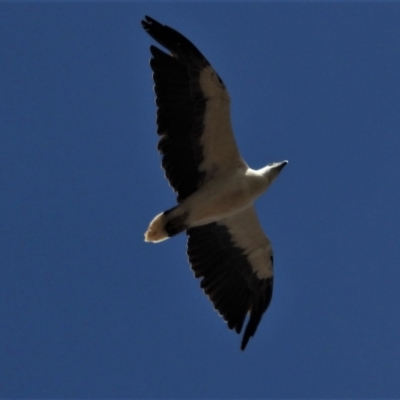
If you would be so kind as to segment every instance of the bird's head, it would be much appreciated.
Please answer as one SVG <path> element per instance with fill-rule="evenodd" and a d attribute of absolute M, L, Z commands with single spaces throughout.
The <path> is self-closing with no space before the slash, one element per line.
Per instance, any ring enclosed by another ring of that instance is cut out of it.
<path fill-rule="evenodd" d="M 268 180 L 268 184 L 271 184 L 276 178 L 282 170 L 284 166 L 288 164 L 287 160 L 280 162 L 274 162 L 269 164 L 265 167 L 260 170 L 260 171 L 264 177 L 264 178 Z"/>

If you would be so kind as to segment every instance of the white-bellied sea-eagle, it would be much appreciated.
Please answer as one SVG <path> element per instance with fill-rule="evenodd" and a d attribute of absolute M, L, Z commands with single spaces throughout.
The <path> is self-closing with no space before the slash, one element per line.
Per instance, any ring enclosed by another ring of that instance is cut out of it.
<path fill-rule="evenodd" d="M 150 47 L 152 57 L 150 63 L 153 73 L 157 110 L 157 132 L 160 137 L 158 145 L 166 177 L 177 194 L 177 206 L 156 216 L 151 222 L 144 238 L 149 242 L 160 242 L 185 230 L 188 237 L 187 254 L 195 277 L 201 278 L 201 287 L 230 328 L 240 334 L 247 314 L 249 315 L 241 345 L 243 351 L 250 338 L 254 335 L 262 317 L 271 302 L 273 283 L 273 255 L 270 242 L 263 232 L 254 209 L 254 201 L 266 190 L 288 162 L 284 161 L 270 164 L 259 170 L 250 169 L 239 153 L 232 130 L 230 118 L 230 99 L 224 83 L 201 52 L 187 39 L 177 31 L 146 16 L 141 24 L 147 33 L 161 45 L 169 50 L 169 54 L 154 46 Z"/>

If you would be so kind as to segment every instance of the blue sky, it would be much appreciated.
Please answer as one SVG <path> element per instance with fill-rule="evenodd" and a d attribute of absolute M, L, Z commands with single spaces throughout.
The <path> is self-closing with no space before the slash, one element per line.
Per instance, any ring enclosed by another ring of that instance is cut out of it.
<path fill-rule="evenodd" d="M 0 8 L 0 91 L 1 101 L 0 140 L 1 231 L 0 252 L 0 397 L 190 397 L 194 398 L 369 397 L 400 397 L 400 227 L 400 3 L 159 3 L 137 3 L 1 3 Z M 156 148 L 155 108 L 149 60 L 150 37 L 141 29 L 140 20 L 147 14 L 185 34 L 206 55 L 227 85 L 232 99 L 233 126 L 242 155 L 253 169 L 286 158 L 290 162 L 266 195 L 256 202 L 260 220 L 274 246 L 275 284 L 271 306 L 245 352 L 239 351 L 240 337 L 228 330 L 200 289 L 186 261 L 184 235 L 157 245 L 144 243 L 142 235 L 155 214 L 174 205 L 175 197 L 164 178 Z"/>

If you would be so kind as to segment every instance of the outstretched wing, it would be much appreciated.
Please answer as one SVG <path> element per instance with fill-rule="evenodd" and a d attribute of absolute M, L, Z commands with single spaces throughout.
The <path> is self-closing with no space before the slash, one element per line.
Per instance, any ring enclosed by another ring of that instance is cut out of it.
<path fill-rule="evenodd" d="M 177 31 L 146 16 L 142 23 L 143 27 L 156 41 L 169 50 L 170 55 L 154 46 L 150 46 L 152 57 L 150 64 L 152 69 L 156 96 L 158 133 L 161 137 L 157 147 L 162 155 L 162 164 L 169 182 L 178 195 L 179 203 L 198 189 L 209 178 L 232 168 L 248 167 L 239 154 L 232 131 L 230 117 L 230 100 L 229 95 L 222 81 L 207 60 L 193 44 Z"/>
<path fill-rule="evenodd" d="M 237 333 L 241 332 L 247 313 L 251 314 L 242 339 L 241 349 L 244 350 L 249 340 L 255 333 L 263 315 L 271 302 L 273 283 L 273 260 L 271 244 L 262 230 L 253 205 L 238 214 L 220 221 L 187 230 L 188 240 L 188 247 L 187 251 L 192 268 L 196 277 L 201 279 L 201 286 L 212 302 L 215 308 L 227 322 L 230 329 L 235 329 Z"/>

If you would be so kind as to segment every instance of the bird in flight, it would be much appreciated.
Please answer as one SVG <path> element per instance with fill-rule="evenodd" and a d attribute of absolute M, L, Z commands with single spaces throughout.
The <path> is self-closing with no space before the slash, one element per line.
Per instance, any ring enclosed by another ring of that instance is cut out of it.
<path fill-rule="evenodd" d="M 142 23 L 143 28 L 154 40 L 167 49 L 167 53 L 152 45 L 150 49 L 157 109 L 157 132 L 160 137 L 158 149 L 162 156 L 162 164 L 167 180 L 177 194 L 178 205 L 157 215 L 151 222 L 145 234 L 145 241 L 157 243 L 185 231 L 188 237 L 187 252 L 190 264 L 196 278 L 201 278 L 200 285 L 230 329 L 240 333 L 248 313 L 249 315 L 240 348 L 245 349 L 249 340 L 255 333 L 263 315 L 271 302 L 273 283 L 273 254 L 270 242 L 262 230 L 254 208 L 254 202 L 274 181 L 288 161 L 274 162 L 258 170 L 251 169 L 241 157 L 236 144 L 230 120 L 230 98 L 223 81 L 200 51 L 186 38 L 174 29 L 146 16 Z"/>

